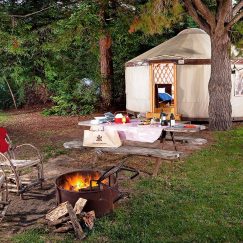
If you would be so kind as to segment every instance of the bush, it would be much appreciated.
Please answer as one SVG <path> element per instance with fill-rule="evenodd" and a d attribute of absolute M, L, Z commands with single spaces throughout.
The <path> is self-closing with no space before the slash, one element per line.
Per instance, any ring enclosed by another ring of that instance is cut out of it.
<path fill-rule="evenodd" d="M 49 109 L 45 109 L 43 112 L 44 115 L 72 115 L 79 114 L 83 115 L 88 114 L 94 112 L 96 103 L 97 103 L 99 94 L 99 90 L 97 86 L 94 82 L 89 79 L 83 79 L 75 85 L 73 90 L 69 93 L 62 91 L 59 95 L 52 97 L 52 100 L 56 103 L 53 107 Z"/>

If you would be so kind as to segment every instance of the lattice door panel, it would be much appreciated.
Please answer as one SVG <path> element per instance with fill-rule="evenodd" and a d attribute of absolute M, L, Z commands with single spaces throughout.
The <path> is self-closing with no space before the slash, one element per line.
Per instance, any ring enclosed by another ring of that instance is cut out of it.
<path fill-rule="evenodd" d="M 174 68 L 174 64 L 173 63 L 163 64 L 159 63 L 161 64 L 153 64 L 153 75 L 154 83 L 157 84 L 174 84 L 174 75 L 175 73 Z"/>
<path fill-rule="evenodd" d="M 152 65 L 153 75 L 154 84 L 171 84 L 171 95 L 174 99 L 175 95 L 175 64 L 171 63 L 160 63 L 158 64 L 154 64 Z"/>

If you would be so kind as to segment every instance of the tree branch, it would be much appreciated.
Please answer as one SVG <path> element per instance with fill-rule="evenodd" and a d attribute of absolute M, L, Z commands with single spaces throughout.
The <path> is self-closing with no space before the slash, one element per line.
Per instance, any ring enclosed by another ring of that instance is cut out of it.
<path fill-rule="evenodd" d="M 243 1 L 241 1 L 233 7 L 233 16 L 235 16 L 238 12 L 239 11 L 240 11 L 243 6 Z"/>
<path fill-rule="evenodd" d="M 198 15 L 197 11 L 191 1 L 192 0 L 185 0 L 183 1 L 187 9 L 189 14 L 200 27 L 202 29 L 208 33 L 209 35 L 210 31 L 210 27 L 207 23 L 202 17 Z"/>
<path fill-rule="evenodd" d="M 239 14 L 238 14 L 235 16 L 233 18 L 226 26 L 226 30 L 228 30 L 236 23 L 243 17 L 243 11 L 240 11 Z"/>
<path fill-rule="evenodd" d="M 216 25 L 216 22 L 215 17 L 204 3 L 200 0 L 192 0 L 197 9 L 197 10 L 201 16 L 205 19 L 211 28 L 211 29 L 215 29 Z"/>
<path fill-rule="evenodd" d="M 227 17 L 229 17 L 228 20 L 232 18 L 231 11 L 229 12 L 229 8 L 231 10 L 231 0 L 222 0 L 218 1 L 217 16 L 217 23 L 216 27 L 217 29 L 221 29 L 223 30 L 225 26 L 224 25 L 225 22 Z"/>
<path fill-rule="evenodd" d="M 19 18 L 25 18 L 39 13 L 47 10 L 55 6 L 49 6 L 47 7 L 42 9 L 35 12 L 30 13 L 25 15 L 9 15 L 10 17 Z"/>

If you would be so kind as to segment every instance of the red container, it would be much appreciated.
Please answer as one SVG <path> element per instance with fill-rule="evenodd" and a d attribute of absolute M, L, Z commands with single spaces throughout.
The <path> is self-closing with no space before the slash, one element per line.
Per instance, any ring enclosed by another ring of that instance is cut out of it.
<path fill-rule="evenodd" d="M 129 123 L 130 121 L 130 119 L 128 115 L 124 116 L 126 117 L 126 123 Z"/>
<path fill-rule="evenodd" d="M 115 118 L 115 123 L 122 123 L 122 118 Z"/>

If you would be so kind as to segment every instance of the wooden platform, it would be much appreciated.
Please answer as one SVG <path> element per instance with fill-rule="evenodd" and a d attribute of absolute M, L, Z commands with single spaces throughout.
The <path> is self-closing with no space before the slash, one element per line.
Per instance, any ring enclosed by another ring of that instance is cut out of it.
<path fill-rule="evenodd" d="M 153 176 L 156 176 L 158 172 L 160 165 L 163 160 L 168 161 L 174 161 L 179 159 L 182 153 L 177 151 L 172 151 L 164 150 L 157 148 L 148 148 L 133 146 L 120 146 L 122 147 L 114 148 L 93 148 L 96 153 L 98 158 L 99 154 L 104 152 L 118 154 L 133 155 L 146 156 L 153 157 L 157 158 L 157 159 L 153 172 Z M 71 141 L 63 144 L 64 147 L 68 149 L 74 149 L 72 148 L 79 149 L 84 149 L 82 141 Z"/>

